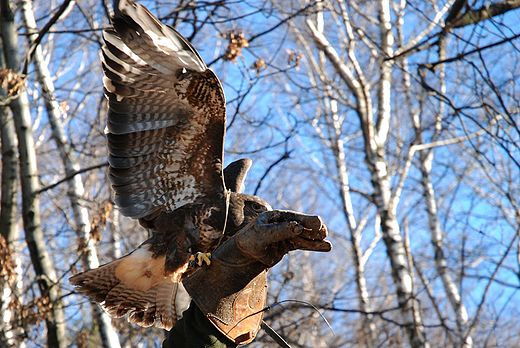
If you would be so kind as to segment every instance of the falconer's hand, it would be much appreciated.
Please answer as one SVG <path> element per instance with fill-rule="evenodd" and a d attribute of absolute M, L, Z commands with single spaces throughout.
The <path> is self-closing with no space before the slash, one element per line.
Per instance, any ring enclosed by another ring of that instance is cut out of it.
<path fill-rule="evenodd" d="M 230 340 L 236 344 L 246 344 L 254 339 L 262 321 L 267 289 L 266 280 L 267 270 L 275 265 L 290 251 L 299 249 L 312 251 L 329 252 L 332 247 L 329 241 L 324 240 L 327 236 L 327 229 L 319 216 L 306 215 L 288 211 L 270 211 L 260 214 L 256 219 L 233 236 L 212 253 L 211 265 L 203 267 L 182 282 L 194 301 L 210 321 Z"/>

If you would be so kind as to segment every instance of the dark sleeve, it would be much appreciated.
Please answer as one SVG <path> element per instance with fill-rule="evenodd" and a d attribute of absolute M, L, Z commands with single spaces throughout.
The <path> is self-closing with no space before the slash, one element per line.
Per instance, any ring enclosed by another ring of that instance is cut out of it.
<path fill-rule="evenodd" d="M 183 317 L 179 320 L 171 330 L 167 339 L 163 341 L 163 348 L 236 348 L 237 346 L 224 336 L 206 317 L 201 311 L 196 304 L 192 301 L 189 308 L 183 313 Z"/>

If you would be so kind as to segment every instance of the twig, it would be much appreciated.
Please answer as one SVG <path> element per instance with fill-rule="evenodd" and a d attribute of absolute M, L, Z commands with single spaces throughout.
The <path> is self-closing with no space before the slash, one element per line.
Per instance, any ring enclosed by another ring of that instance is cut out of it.
<path fill-rule="evenodd" d="M 103 163 L 81 169 L 77 171 L 72 173 L 64 178 L 55 183 L 45 187 L 35 192 L 35 195 L 38 195 L 48 190 L 52 189 L 61 184 L 72 179 L 74 176 L 87 172 L 91 170 L 102 168 L 106 166 L 108 166 L 108 162 L 104 162 L 106 163 Z"/>
<path fill-rule="evenodd" d="M 270 171 L 275 166 L 284 160 L 287 159 L 292 151 L 293 150 L 289 151 L 285 151 L 283 155 L 276 161 L 269 166 L 262 177 L 261 177 L 257 186 L 253 194 L 253 195 L 257 195 L 257 193 L 260 188 L 263 181 Z"/>
<path fill-rule="evenodd" d="M 37 37 L 32 44 L 27 54 L 27 58 L 26 58 L 22 72 L 23 75 L 26 75 L 28 70 L 29 65 L 38 46 L 41 42 L 44 36 L 50 29 L 58 20 L 68 7 L 72 0 L 65 0 L 62 4 L 58 10 L 45 26 L 40 31 Z"/>
<path fill-rule="evenodd" d="M 431 70 L 433 70 L 437 65 L 445 63 L 449 63 L 460 60 L 461 59 L 469 55 L 486 50 L 487 49 L 500 45 L 507 42 L 511 41 L 520 37 L 520 34 L 518 34 L 513 36 L 497 42 L 481 47 L 465 52 L 459 54 L 454 57 L 438 61 L 433 63 L 429 63 L 421 64 L 421 66 L 423 66 Z"/>

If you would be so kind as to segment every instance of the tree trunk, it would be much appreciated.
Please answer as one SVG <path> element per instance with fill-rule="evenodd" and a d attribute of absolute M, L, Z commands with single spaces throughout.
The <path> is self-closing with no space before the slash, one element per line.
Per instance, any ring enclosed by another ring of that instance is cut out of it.
<path fill-rule="evenodd" d="M 55 95 L 54 85 L 40 46 L 37 46 L 32 60 L 45 101 L 45 105 L 52 131 L 52 136 L 58 147 L 63 164 L 65 168 L 66 177 L 72 177 L 68 182 L 68 194 L 74 214 L 75 228 L 81 247 L 84 270 L 97 268 L 99 264 L 95 242 L 91 235 L 91 227 L 86 203 L 83 198 L 85 190 L 80 175 L 72 175 L 80 169 L 63 127 L 59 105 Z M 92 302 L 92 309 L 99 326 L 102 343 L 104 348 L 120 348 L 119 339 L 112 325 L 110 316 L 96 304 Z M 33 43 L 37 36 L 37 28 L 31 0 L 23 0 L 22 5 L 23 20 L 27 32 L 31 34 L 28 38 L 29 44 Z"/>
<path fill-rule="evenodd" d="M 21 86 L 17 97 L 10 102 L 10 106 L 13 113 L 16 132 L 18 139 L 18 145 L 22 194 L 22 212 L 25 234 L 25 239 L 29 249 L 30 255 L 37 277 L 42 299 L 49 304 L 49 314 L 45 318 L 47 329 L 47 341 L 48 347 L 59 348 L 67 346 L 65 319 L 58 282 L 46 246 L 40 222 L 40 212 L 39 199 L 37 195 L 38 187 L 36 157 L 31 129 L 31 120 L 28 100 L 24 86 Z M 17 43 L 17 33 L 13 14 L 8 0 L 1 0 L 1 31 L 6 67 L 18 73 L 20 67 Z"/>
<path fill-rule="evenodd" d="M 416 307 L 412 285 L 412 276 L 407 261 L 404 243 L 400 231 L 396 215 L 397 203 L 400 197 L 391 197 L 390 177 L 387 172 L 388 164 L 385 158 L 385 147 L 388 134 L 391 111 L 391 87 L 392 61 L 382 61 L 380 65 L 380 73 L 378 87 L 378 118 L 373 133 L 373 138 L 365 134 L 365 146 L 367 154 L 366 160 L 372 176 L 372 182 L 374 189 L 374 199 L 381 221 L 381 226 L 388 256 L 391 264 L 393 280 L 396 287 L 399 306 L 410 341 L 412 347 L 428 347 L 420 313 Z M 388 0 L 379 0 L 378 5 L 382 58 L 390 57 L 393 53 L 393 40 L 390 10 L 390 6 Z M 371 128 L 374 123 L 370 123 L 365 128 Z"/>
<path fill-rule="evenodd" d="M 447 296 L 456 316 L 456 321 L 459 333 L 457 336 L 463 339 L 460 343 L 461 347 L 467 348 L 473 346 L 472 338 L 468 334 L 468 315 L 457 287 L 447 267 L 447 263 L 443 247 L 444 240 L 438 215 L 434 189 L 431 176 L 432 165 L 434 153 L 434 149 L 430 149 L 420 152 L 420 159 L 422 178 L 421 182 L 424 192 L 424 197 L 428 215 L 431 240 L 434 250 L 434 259 L 436 268 L 441 280 Z M 441 124 L 444 111 L 444 101 L 439 102 L 439 108 L 436 119 L 434 135 L 430 141 L 436 141 L 440 135 L 442 128 Z M 438 69 L 439 73 L 440 91 L 442 94 L 446 94 L 445 75 L 445 66 L 443 63 Z M 441 36 L 438 41 L 439 49 L 439 61 L 446 60 L 445 38 Z M 422 125 L 417 125 L 418 138 L 423 142 L 421 131 Z"/>
<path fill-rule="evenodd" d="M 341 60 L 339 55 L 326 38 L 308 19 L 306 22 L 318 47 L 325 55 L 354 96 L 356 101 L 356 111 L 360 120 L 365 143 L 366 162 L 371 175 L 371 179 L 374 189 L 373 198 L 379 215 L 381 219 L 381 228 L 391 266 L 393 279 L 396 286 L 397 297 L 404 323 L 408 333 L 412 347 L 428 347 L 420 314 L 414 303 L 414 297 L 410 270 L 406 260 L 406 255 L 396 216 L 396 207 L 399 197 L 391 197 L 390 178 L 387 172 L 387 163 L 385 157 L 385 147 L 389 129 L 391 97 L 391 74 L 392 70 L 390 61 L 381 62 L 378 96 L 378 118 L 376 126 L 373 121 L 372 102 L 368 88 L 361 71 L 357 69 L 358 79 L 354 74 Z M 381 35 L 381 47 L 383 58 L 392 54 L 393 37 L 391 33 L 389 2 L 383 0 L 378 3 Z M 353 54 L 348 56 L 353 60 Z"/>
<path fill-rule="evenodd" d="M 358 297 L 360 308 L 365 314 L 362 314 L 363 318 L 363 329 L 367 347 L 375 347 L 379 345 L 377 336 L 375 323 L 373 321 L 373 315 L 369 314 L 372 310 L 370 303 L 368 291 L 366 284 L 365 272 L 363 259 L 363 252 L 360 243 L 361 235 L 354 216 L 350 195 L 348 176 L 346 170 L 345 158 L 343 146 L 343 142 L 339 139 L 336 139 L 336 142 L 331 145 L 335 147 L 335 153 L 336 165 L 338 169 L 340 184 L 340 193 L 343 205 L 343 210 L 350 234 L 350 239 L 353 255 L 353 262 L 354 264 Z"/>
<path fill-rule="evenodd" d="M 363 339 L 367 348 L 378 346 L 377 341 L 376 327 L 373 321 L 373 315 L 369 314 L 371 308 L 362 259 L 363 254 L 360 243 L 360 234 L 358 230 L 350 196 L 349 182 L 345 160 L 344 145 L 342 138 L 342 131 L 338 113 L 337 101 L 334 97 L 332 89 L 330 85 L 324 83 L 323 89 L 324 93 L 323 99 L 326 112 L 327 126 L 329 128 L 330 140 L 330 147 L 334 154 L 340 187 L 340 196 L 342 200 L 343 211 L 350 235 L 350 243 L 352 250 L 356 281 L 356 287 L 358 298 L 359 308 L 365 314 L 361 314 L 362 320 Z M 320 1 L 316 17 L 316 30 L 322 34 L 324 31 L 324 18 L 321 3 Z M 326 69 L 326 57 L 323 51 L 319 51 L 319 58 L 320 68 L 324 76 Z M 323 83 L 327 79 L 322 79 Z"/>
<path fill-rule="evenodd" d="M 9 107 L 0 103 L 0 132 L 1 140 L 2 162 L 1 204 L 0 217 L 0 233 L 5 239 L 8 245 L 12 242 L 16 231 L 17 216 L 18 167 L 17 146 L 14 123 Z M 7 90 L 0 85 L 0 101 L 2 102 L 8 99 Z M 0 45 L 0 69 L 5 71 L 5 64 L 2 47 Z"/>
<path fill-rule="evenodd" d="M 341 138 L 341 128 L 338 119 L 336 101 L 329 99 L 331 116 L 331 125 L 332 131 L 335 135 L 331 142 L 331 146 L 335 157 L 339 180 L 340 188 L 340 194 L 343 206 L 343 210 L 350 235 L 350 244 L 352 249 L 357 289 L 358 299 L 360 309 L 366 314 L 362 314 L 363 318 L 363 327 L 365 343 L 367 347 L 374 347 L 378 346 L 376 327 L 373 321 L 373 315 L 368 313 L 372 311 L 369 298 L 364 269 L 363 252 L 360 243 L 361 237 L 354 214 L 350 194 L 349 183 L 346 165 L 343 140 Z"/>
<path fill-rule="evenodd" d="M 1 184 L 0 239 L 0 274 L 0 347 L 13 347 L 16 343 L 15 337 L 23 334 L 23 330 L 15 322 L 17 315 L 16 307 L 12 307 L 12 301 L 21 294 L 16 293 L 17 285 L 22 283 L 21 274 L 17 273 L 18 266 L 21 262 L 14 247 L 14 243 L 17 231 L 18 171 L 17 144 L 13 117 L 7 104 L 9 87 L 5 88 L 0 84 L 0 134 L 2 154 L 2 180 Z M 0 38 L 0 71 L 6 72 L 2 43 Z"/>

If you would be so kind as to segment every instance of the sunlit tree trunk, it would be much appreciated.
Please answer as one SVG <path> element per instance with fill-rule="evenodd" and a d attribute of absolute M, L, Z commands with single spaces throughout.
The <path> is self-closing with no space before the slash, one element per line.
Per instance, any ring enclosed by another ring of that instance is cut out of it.
<path fill-rule="evenodd" d="M 0 219 L 0 333 L 0 347 L 12 347 L 16 345 L 16 336 L 21 335 L 23 331 L 14 323 L 18 314 L 16 308 L 12 306 L 12 301 L 20 294 L 16 294 L 17 284 L 22 284 L 22 280 L 17 271 L 17 267 L 20 263 L 14 243 L 17 231 L 17 225 L 18 171 L 17 147 L 14 123 L 11 112 L 7 104 L 9 83 L 6 89 L 0 83 L 0 133 L 2 156 L 1 200 Z M 0 41 L 0 71 L 6 73 L 6 69 L 2 46 Z M 23 343 L 18 342 L 18 347 Z"/>
<path fill-rule="evenodd" d="M 15 239 L 8 244 L 3 235 L 0 235 L 0 259 L 2 262 L 0 269 L 0 347 L 5 348 L 13 347 L 20 348 L 26 347 L 24 340 L 26 339 L 25 329 L 21 320 L 21 311 L 24 297 L 23 290 L 23 277 L 24 271 L 22 266 L 21 253 L 21 248 L 18 242 L 20 230 L 16 230 Z"/>
<path fill-rule="evenodd" d="M 398 300 L 405 326 L 408 332 L 412 347 L 424 347 L 429 346 L 426 340 L 421 316 L 415 304 L 414 295 L 412 286 L 413 282 L 409 266 L 406 261 L 406 254 L 396 214 L 399 196 L 392 197 L 390 183 L 390 177 L 387 171 L 388 166 L 385 147 L 389 131 L 391 112 L 391 86 L 392 62 L 383 60 L 380 64 L 380 72 L 378 86 L 378 110 L 377 121 L 374 128 L 373 122 L 369 122 L 366 128 L 373 128 L 372 134 L 365 134 L 366 161 L 372 176 L 372 183 L 374 187 L 374 200 L 381 219 L 381 224 L 383 235 L 391 265 L 393 279 L 396 286 Z M 391 30 L 392 30 L 389 0 L 379 0 L 378 5 L 381 53 L 383 59 L 392 56 L 394 40 Z"/>
<path fill-rule="evenodd" d="M 38 184 L 36 158 L 32 133 L 29 103 L 23 84 L 18 92 L 18 97 L 9 102 L 13 114 L 18 142 L 22 196 L 22 214 L 25 234 L 25 238 L 36 275 L 42 298 L 42 302 L 48 305 L 49 313 L 45 319 L 47 330 L 47 341 L 48 347 L 59 348 L 67 346 L 65 318 L 59 288 L 58 280 L 47 250 L 40 221 L 40 208 L 38 194 Z M 20 69 L 20 63 L 18 55 L 17 38 L 17 33 L 12 10 L 8 0 L 1 0 L 1 34 L 6 67 L 17 73 Z"/>
<path fill-rule="evenodd" d="M 377 346 L 377 340 L 376 327 L 373 321 L 369 297 L 364 270 L 363 257 L 363 252 L 360 244 L 361 234 L 358 228 L 351 200 L 346 162 L 345 163 L 344 143 L 342 137 L 341 123 L 339 120 L 337 100 L 335 98 L 331 87 L 324 82 L 323 89 L 323 99 L 330 139 L 329 145 L 334 155 L 338 174 L 340 195 L 343 207 L 343 211 L 350 235 L 350 242 L 355 273 L 357 293 L 360 311 L 364 312 L 362 321 L 363 339 L 366 347 L 373 347 Z M 319 10 L 316 17 L 316 28 L 320 33 L 324 34 L 324 21 L 322 7 L 318 6 Z M 327 81 L 326 74 L 326 57 L 323 51 L 319 51 L 320 72 L 323 76 L 322 81 Z M 346 27 L 350 24 L 345 23 Z"/>
<path fill-rule="evenodd" d="M 457 287 L 447 267 L 447 263 L 443 246 L 444 240 L 438 214 L 434 188 L 431 174 L 434 155 L 434 149 L 430 149 L 420 152 L 420 167 L 422 175 L 421 183 L 424 191 L 424 197 L 428 215 L 431 240 L 434 251 L 434 259 L 436 268 L 441 280 L 448 299 L 456 315 L 456 321 L 459 333 L 457 336 L 462 340 L 461 346 L 465 348 L 472 347 L 473 343 L 472 338 L 467 335 L 468 327 L 468 315 Z M 441 122 L 444 112 L 444 102 L 440 101 L 435 124 L 435 130 L 431 142 L 436 141 L 440 135 L 442 128 Z M 439 90 L 442 94 L 446 94 L 445 75 L 445 65 L 439 66 Z M 446 51 L 444 37 L 441 37 L 438 42 L 439 48 L 439 60 L 446 60 Z M 418 132 L 418 139 L 423 140 L 421 134 L 422 125 L 415 126 Z"/>
<path fill-rule="evenodd" d="M 60 106 L 56 98 L 54 85 L 40 46 L 36 49 L 32 60 L 43 95 L 45 99 L 45 104 L 54 141 L 56 142 L 65 170 L 66 176 L 71 178 L 68 182 L 68 194 L 74 215 L 75 229 L 79 239 L 79 243 L 82 247 L 83 263 L 85 270 L 97 268 L 99 264 L 95 242 L 91 235 L 91 227 L 86 203 L 83 198 L 85 191 L 80 175 L 74 175 L 80 168 L 65 132 L 61 118 Z M 117 334 L 112 325 L 110 316 L 96 304 L 92 302 L 92 309 L 99 326 L 103 347 L 108 348 L 119 348 L 120 344 Z M 22 5 L 23 20 L 27 32 L 32 34 L 27 37 L 31 45 L 36 38 L 38 32 L 31 1 L 23 0 Z"/>
<path fill-rule="evenodd" d="M 6 88 L 0 84 L 0 134 L 2 153 L 2 174 L 0 224 L 0 314 L 0 346 L 22 348 L 26 346 L 23 340 L 24 334 L 24 328 L 19 321 L 21 304 L 23 300 L 23 272 L 21 256 L 21 247 L 18 242 L 21 232 L 18 225 L 18 170 L 17 141 L 13 117 L 8 104 L 11 83 L 16 81 L 9 81 Z M 0 37 L 0 70 L 7 73 L 4 57 L 2 41 Z M 10 76 L 16 78 L 14 74 Z"/>
<path fill-rule="evenodd" d="M 0 127 L 2 158 L 1 204 L 0 217 L 0 232 L 9 245 L 13 240 L 16 229 L 17 218 L 18 169 L 17 146 L 14 123 L 11 112 L 7 104 L 8 96 L 8 91 L 0 83 Z M 6 69 L 2 47 L 0 45 L 0 69 L 6 73 Z"/>
<path fill-rule="evenodd" d="M 391 80 L 392 66 L 390 61 L 381 61 L 378 88 L 378 107 L 377 122 L 373 120 L 372 102 L 368 86 L 360 69 L 356 70 L 357 76 L 343 62 L 334 48 L 308 19 L 307 24 L 319 49 L 323 51 L 339 75 L 344 80 L 356 101 L 356 110 L 360 119 L 365 145 L 366 162 L 369 169 L 374 190 L 373 197 L 381 223 L 381 228 L 392 270 L 392 275 L 403 320 L 403 325 L 407 329 L 412 347 L 425 347 L 429 346 L 425 336 L 420 313 L 415 303 L 410 270 L 407 262 L 404 245 L 396 215 L 397 204 L 400 196 L 392 196 L 390 181 L 391 177 L 387 171 L 387 164 L 385 147 L 388 135 L 391 112 Z M 378 7 L 382 58 L 389 57 L 393 54 L 393 37 L 391 27 L 389 2 L 383 0 L 378 2 Z M 353 67 L 357 67 L 355 61 Z"/>
<path fill-rule="evenodd" d="M 355 218 L 353 209 L 351 199 L 347 169 L 345 161 L 344 145 L 340 135 L 341 130 L 338 121 L 337 108 L 335 100 L 330 100 L 330 110 L 332 113 L 332 126 L 336 136 L 331 143 L 332 150 L 335 158 L 338 171 L 340 190 L 340 194 L 343 206 L 343 210 L 350 235 L 350 242 L 352 253 L 352 258 L 354 265 L 357 289 L 358 299 L 363 318 L 363 323 L 364 339 L 367 347 L 376 347 L 378 342 L 375 323 L 373 321 L 373 315 L 369 313 L 372 311 L 367 286 L 363 257 L 363 252 L 360 243 L 361 237 L 361 233 Z"/>
<path fill-rule="evenodd" d="M 361 311 L 364 312 L 363 317 L 363 323 L 364 339 L 367 347 L 373 347 L 377 346 L 377 340 L 376 327 L 373 321 L 372 309 L 370 303 L 368 291 L 366 283 L 363 256 L 363 251 L 360 244 L 361 234 L 357 224 L 352 205 L 349 184 L 347 169 L 345 160 L 344 145 L 341 135 L 341 127 L 339 120 L 337 105 L 337 101 L 329 97 L 325 97 L 326 100 L 329 123 L 328 127 L 331 128 L 332 137 L 330 145 L 333 152 L 338 172 L 340 194 L 343 206 L 343 210 L 350 235 L 350 244 L 352 252 L 352 258 L 354 265 L 358 298 Z"/>

